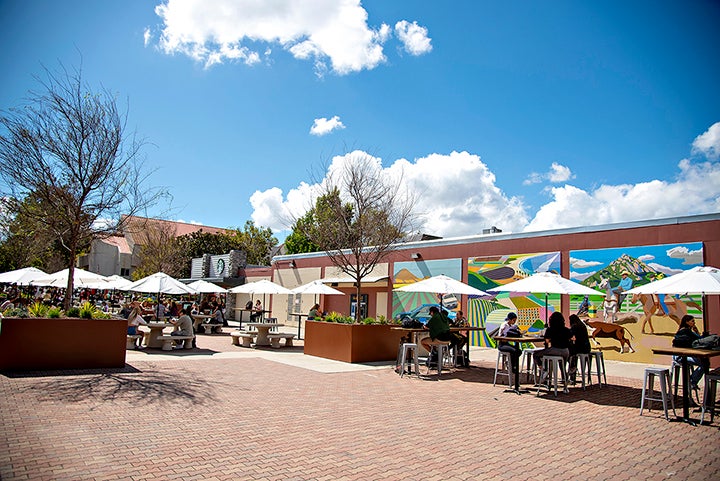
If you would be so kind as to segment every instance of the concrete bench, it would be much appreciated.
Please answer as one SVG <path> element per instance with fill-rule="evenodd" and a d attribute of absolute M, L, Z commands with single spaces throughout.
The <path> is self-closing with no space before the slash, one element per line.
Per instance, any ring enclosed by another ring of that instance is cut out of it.
<path fill-rule="evenodd" d="M 293 347 L 293 342 L 292 342 L 296 335 L 289 333 L 271 333 L 267 335 L 271 343 L 271 347 L 276 348 L 280 348 L 280 339 L 285 339 L 285 347 Z"/>
<path fill-rule="evenodd" d="M 183 345 L 184 349 L 192 349 L 192 342 L 187 342 L 193 340 L 195 336 L 180 336 L 162 335 L 158 336 L 158 340 L 163 341 L 162 350 L 167 351 L 173 350 L 172 349 L 173 342 L 180 341 L 185 341 Z"/>
<path fill-rule="evenodd" d="M 143 338 L 144 334 L 137 334 L 133 335 L 127 335 L 126 348 L 128 350 L 133 350 L 135 347 L 135 343 L 137 339 Z"/>
<path fill-rule="evenodd" d="M 212 334 L 213 332 L 218 333 L 222 333 L 222 329 L 223 325 L 221 324 L 216 324 L 202 323 L 201 326 L 203 327 L 205 335 L 206 334 Z"/>
<path fill-rule="evenodd" d="M 243 331 L 232 331 L 231 334 L 232 345 L 240 346 L 240 342 L 242 339 L 242 347 L 251 347 L 252 342 L 256 339 L 257 333 L 251 333 Z"/>

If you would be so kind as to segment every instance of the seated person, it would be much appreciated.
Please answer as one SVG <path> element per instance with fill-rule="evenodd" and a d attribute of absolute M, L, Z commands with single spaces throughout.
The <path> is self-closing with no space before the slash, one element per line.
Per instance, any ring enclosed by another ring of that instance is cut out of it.
<path fill-rule="evenodd" d="M 447 317 L 442 315 L 437 306 L 433 306 L 428 310 L 431 316 L 426 325 L 429 330 L 429 337 L 423 338 L 420 342 L 429 353 L 433 347 L 429 344 L 430 340 L 450 341 L 450 348 L 461 348 L 463 343 L 462 336 L 460 336 L 456 333 L 451 332 Z"/>
<path fill-rule="evenodd" d="M 498 350 L 504 352 L 510 353 L 511 357 L 511 366 L 514 373 L 518 373 L 519 361 L 522 350 L 517 342 L 503 341 L 498 341 Z M 506 317 L 497 334 L 502 337 L 521 337 L 522 334 L 517 325 L 517 315 L 513 312 L 509 312 Z"/>
<path fill-rule="evenodd" d="M 263 314 L 263 307 L 261 301 L 258 299 L 255 304 L 253 308 L 253 312 L 250 317 L 251 321 L 255 321 L 259 318 L 261 322 Z"/>
<path fill-rule="evenodd" d="M 702 337 L 699 332 L 695 324 L 695 318 L 691 315 L 685 315 L 682 318 L 677 332 L 672 343 L 673 347 L 683 347 L 688 348 L 692 347 L 692 342 Z M 688 366 L 693 370 L 690 376 L 691 389 L 697 390 L 699 381 L 705 373 L 709 371 L 709 359 L 705 358 L 687 357 Z M 672 356 L 678 363 L 681 360 L 679 356 Z"/>
<path fill-rule="evenodd" d="M 568 359 L 571 342 L 575 340 L 571 330 L 565 326 L 565 320 L 562 313 L 556 311 L 551 314 L 548 323 L 549 325 L 545 332 L 544 338 L 545 340 L 545 348 L 538 350 L 533 353 L 533 358 L 536 365 L 542 366 L 542 358 L 547 355 L 556 356 L 561 356 L 566 363 Z M 547 373 L 542 372 L 542 379 L 546 379 Z"/>
<path fill-rule="evenodd" d="M 140 313 L 140 309 L 139 305 L 132 309 L 127 319 L 128 324 L 127 333 L 128 335 L 132 335 L 143 334 L 137 329 L 141 325 L 147 325 L 147 323 L 144 319 Z M 142 342 L 143 336 L 135 340 L 135 349 L 142 349 Z"/>
<path fill-rule="evenodd" d="M 570 346 L 570 364 L 568 373 L 571 383 L 575 384 L 577 369 L 577 363 L 578 361 L 577 354 L 590 354 L 591 348 L 587 327 L 577 315 L 573 314 L 569 316 L 570 328 L 575 340 Z"/>
<path fill-rule="evenodd" d="M 320 305 L 317 303 L 313 305 L 308 314 L 308 320 L 321 319 L 323 318 L 322 314 L 320 311 Z"/>
<path fill-rule="evenodd" d="M 171 336 L 194 336 L 193 321 L 189 314 L 189 312 L 186 308 L 181 311 L 181 316 L 176 320 L 171 319 L 171 323 L 175 326 L 175 330 L 171 334 Z"/>

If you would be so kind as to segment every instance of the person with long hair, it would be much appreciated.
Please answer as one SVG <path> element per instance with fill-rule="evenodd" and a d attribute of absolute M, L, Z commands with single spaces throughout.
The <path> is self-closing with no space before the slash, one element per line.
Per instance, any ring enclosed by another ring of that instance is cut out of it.
<path fill-rule="evenodd" d="M 556 356 L 561 356 L 567 363 L 569 356 L 569 350 L 574 337 L 572 331 L 566 327 L 564 317 L 561 313 L 556 311 L 550 315 L 547 328 L 544 335 L 545 344 L 545 348 L 538 350 L 533 353 L 533 358 L 536 365 L 542 366 L 542 358 L 547 355 Z"/>
<path fill-rule="evenodd" d="M 141 309 L 139 303 L 135 303 L 130 312 L 127 319 L 128 324 L 127 333 L 129 335 L 135 335 L 142 334 L 139 330 L 139 325 L 147 325 L 147 323 L 144 319 L 141 314 Z M 135 349 L 142 349 L 142 341 L 143 337 L 139 337 L 141 338 L 136 339 L 135 344 Z"/>
<path fill-rule="evenodd" d="M 573 314 L 569 316 L 570 328 L 574 338 L 574 342 L 570 345 L 570 357 L 568 374 L 571 382 L 573 385 L 575 383 L 577 370 L 578 354 L 589 354 L 591 349 L 587 327 L 582 321 L 578 315 Z"/>
<path fill-rule="evenodd" d="M 673 340 L 673 347 L 692 347 L 692 342 L 702 337 L 696 325 L 694 316 L 688 314 L 683 316 L 680 323 L 679 328 Z M 692 368 L 692 373 L 690 377 L 691 386 L 694 391 L 698 391 L 698 384 L 705 372 L 709 371 L 709 359 L 705 358 L 690 357 L 686 358 L 688 363 Z M 676 361 L 680 362 L 679 356 L 673 356 Z"/>

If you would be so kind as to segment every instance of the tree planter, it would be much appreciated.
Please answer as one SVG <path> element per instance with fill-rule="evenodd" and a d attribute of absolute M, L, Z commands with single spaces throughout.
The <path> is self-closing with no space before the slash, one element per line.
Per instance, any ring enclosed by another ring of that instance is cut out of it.
<path fill-rule="evenodd" d="M 0 370 L 34 370 L 108 368 L 121 368 L 125 366 L 125 357 L 127 326 L 127 321 L 114 319 L 40 318 L 5 318 L 0 321 Z"/>
<path fill-rule="evenodd" d="M 402 331 L 391 330 L 392 325 L 376 325 L 342 324 L 317 321 L 307 321 L 305 330 L 304 349 L 305 354 L 352 363 L 396 360 L 398 345 L 402 336 Z"/>

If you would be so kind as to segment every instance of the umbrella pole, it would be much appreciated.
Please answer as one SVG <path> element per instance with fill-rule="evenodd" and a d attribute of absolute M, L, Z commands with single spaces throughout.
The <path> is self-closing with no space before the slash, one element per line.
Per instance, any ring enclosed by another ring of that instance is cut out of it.
<path fill-rule="evenodd" d="M 547 329 L 548 325 L 548 295 L 549 294 L 545 293 L 545 326 Z"/>

